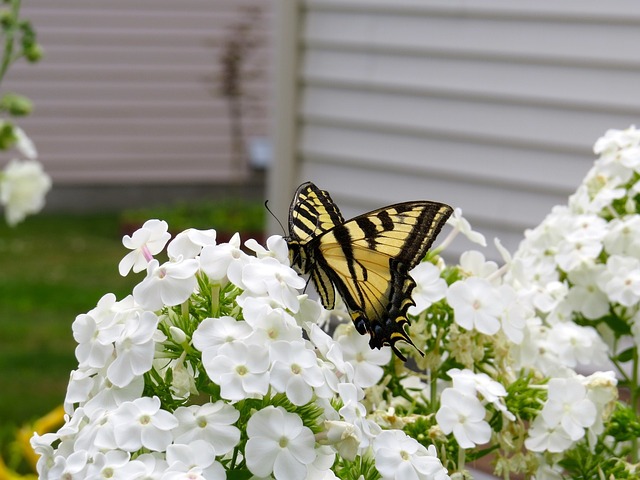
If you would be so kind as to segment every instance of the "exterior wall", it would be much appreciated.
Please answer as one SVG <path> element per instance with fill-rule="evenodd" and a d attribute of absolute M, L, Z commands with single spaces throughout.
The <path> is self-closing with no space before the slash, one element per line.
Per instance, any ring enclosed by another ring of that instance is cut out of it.
<path fill-rule="evenodd" d="M 57 186 L 182 184 L 244 181 L 250 170 L 245 159 L 234 156 L 230 132 L 229 104 L 217 88 L 224 73 L 220 59 L 236 25 L 250 20 L 254 27 L 249 37 L 254 43 L 243 67 L 245 92 L 243 129 L 246 138 L 267 136 L 270 41 L 271 2 L 259 0 L 183 0 L 179 2 L 164 0 L 56 0 L 52 1 L 24 1 L 22 10 L 24 17 L 32 21 L 45 52 L 43 60 L 34 66 L 19 62 L 11 68 L 4 90 L 14 90 L 31 98 L 36 108 L 33 114 L 19 123 L 35 141 L 41 160 Z M 251 7 L 260 7 L 262 14 L 251 21 L 246 10 Z"/>
<path fill-rule="evenodd" d="M 293 124 L 276 132 L 276 164 L 270 180 L 270 197 L 277 215 L 284 219 L 291 196 L 297 184 L 309 179 L 330 192 L 347 217 L 385 204 L 414 199 L 433 199 L 460 207 L 475 228 L 491 239 L 497 235 L 510 250 L 515 248 L 525 228 L 535 226 L 556 203 L 565 203 L 593 162 L 592 144 L 609 128 L 626 128 L 640 119 L 640 49 L 640 4 L 631 0 L 592 1 L 550 0 L 483 0 L 475 2 L 444 0 L 312 0 L 294 2 L 280 1 L 278 15 L 295 21 L 297 26 L 279 30 L 278 53 L 289 57 L 278 70 L 278 125 Z"/>

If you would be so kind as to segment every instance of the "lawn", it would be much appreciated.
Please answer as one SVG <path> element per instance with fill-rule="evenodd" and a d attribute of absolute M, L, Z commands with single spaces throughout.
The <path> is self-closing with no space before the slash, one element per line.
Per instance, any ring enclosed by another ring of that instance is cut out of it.
<path fill-rule="evenodd" d="M 77 365 L 74 355 L 75 344 L 72 336 L 71 325 L 76 316 L 93 308 L 102 295 L 111 291 L 119 298 L 126 296 L 141 277 L 133 275 L 124 279 L 118 274 L 117 265 L 126 251 L 122 245 L 119 221 L 117 214 L 100 214 L 87 216 L 57 215 L 41 215 L 29 218 L 15 228 L 10 228 L 0 222 L 0 384 L 0 425 L 3 430 L 45 413 L 63 401 L 69 374 Z"/>

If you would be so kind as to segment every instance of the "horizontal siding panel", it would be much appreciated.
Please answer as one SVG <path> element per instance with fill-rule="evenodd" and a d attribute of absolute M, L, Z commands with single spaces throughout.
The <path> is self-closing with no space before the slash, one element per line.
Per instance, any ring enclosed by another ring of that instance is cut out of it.
<path fill-rule="evenodd" d="M 513 2 L 512 0 L 485 0 L 474 2 L 464 0 L 304 0 L 307 9 L 339 11 L 363 11 L 379 13 L 402 13 L 407 15 L 418 14 L 459 16 L 485 18 L 485 17 L 509 19 L 516 18 L 529 18 L 543 20 L 555 20 L 562 19 L 575 22 L 601 22 L 629 23 L 640 22 L 640 8 L 635 0 L 611 0 L 604 2 L 597 0 L 564 1 L 552 0 L 542 0 Z"/>
<path fill-rule="evenodd" d="M 108 5 L 110 9 L 138 11 L 139 12 L 151 11 L 156 12 L 162 12 L 168 15 L 184 15 L 194 11 L 198 12 L 215 11 L 224 14 L 232 12 L 236 12 L 240 9 L 253 6 L 257 3 L 271 8 L 273 0 L 232 0 L 181 0 L 178 3 L 173 0 L 111 0 L 107 3 L 103 0 L 55 0 L 55 4 L 57 8 L 63 10 L 68 9 L 73 10 L 80 9 L 92 12 L 101 11 L 105 11 L 105 5 Z"/>
<path fill-rule="evenodd" d="M 309 47 L 335 45 L 358 46 L 365 45 L 369 48 L 383 51 L 440 52 L 453 56 L 460 54 L 467 56 L 526 59 L 568 62 L 572 64 L 617 64 L 635 66 L 640 65 L 640 51 L 636 47 L 640 34 L 637 24 L 618 24 L 613 28 L 603 29 L 601 23 L 580 23 L 559 20 L 542 22 L 534 19 L 509 18 L 505 19 L 475 18 L 471 15 L 457 16 L 403 15 L 390 13 L 378 15 L 374 12 L 326 11 L 311 11 L 305 18 L 304 41 Z"/>
<path fill-rule="evenodd" d="M 72 67 L 74 71 L 73 81 L 90 83 L 99 82 L 110 82 L 118 84 L 127 83 L 142 83 L 147 84 L 152 82 L 160 85 L 181 82 L 194 82 L 202 84 L 213 91 L 221 73 L 221 68 L 211 58 L 205 63 L 199 63 L 179 65 L 173 62 L 169 65 L 130 63 L 93 64 L 75 65 L 74 63 L 54 62 L 49 59 L 31 68 L 23 68 L 10 72 L 9 77 L 12 82 L 20 82 L 21 86 L 33 82 L 34 74 L 38 73 L 38 78 L 46 78 L 52 83 L 69 82 L 69 71 Z M 252 69 L 251 76 L 245 80 L 245 88 L 249 90 L 265 90 L 265 84 L 271 73 L 261 65 L 257 68 Z M 185 70 L 189 71 L 190 79 L 186 78 Z"/>
<path fill-rule="evenodd" d="M 639 69 L 598 69 L 590 67 L 510 62 L 494 60 L 459 59 L 431 56 L 389 54 L 372 52 L 366 49 L 338 50 L 308 49 L 303 60 L 302 79 L 306 85 L 329 85 L 353 89 L 381 88 L 398 91 L 410 91 L 419 94 L 425 94 L 482 98 L 504 101 L 529 102 L 606 110 L 626 111 L 637 115 L 640 111 L 640 99 L 637 94 Z"/>
<path fill-rule="evenodd" d="M 120 118 L 124 117 L 141 119 L 159 117 L 175 118 L 177 124 L 188 119 L 193 120 L 215 118 L 227 118 L 226 106 L 221 102 L 205 101 L 196 101 L 189 99 L 182 101 L 173 98 L 154 101 L 132 103 L 119 100 L 106 101 L 96 101 L 89 103 L 70 100 L 66 101 L 54 100 L 50 98 L 45 98 L 43 93 L 31 94 L 31 99 L 36 101 L 34 116 L 39 115 L 50 117 L 60 116 L 63 111 L 65 117 L 73 116 L 80 117 L 85 116 L 89 118 Z M 264 115 L 265 109 L 263 104 L 255 103 L 253 111 Z M 24 119 L 24 124 L 30 121 L 32 117 Z M 246 108 L 251 111 L 251 105 Z M 43 95 L 42 100 L 38 95 Z"/>
<path fill-rule="evenodd" d="M 376 132 L 360 129 L 315 125 L 309 125 L 303 129 L 300 151 L 306 163 L 326 164 L 330 169 L 332 165 L 340 164 L 355 168 L 372 169 L 385 176 L 391 171 L 411 175 L 417 174 L 435 181 L 442 179 L 465 182 L 471 179 L 476 183 L 497 188 L 535 190 L 564 195 L 572 191 L 590 166 L 592 160 L 584 155 L 547 152 L 542 154 L 537 150 L 451 140 L 427 136 L 404 135 L 387 132 Z M 529 172 L 525 179 L 522 175 L 523 169 Z M 531 165 L 536 165 L 535 169 L 526 169 Z M 548 171 L 555 171 L 551 177 Z"/>
<path fill-rule="evenodd" d="M 224 104 L 226 100 L 217 93 L 213 85 L 205 81 L 189 83 L 185 81 L 172 83 L 157 82 L 125 82 L 121 83 L 100 81 L 88 82 L 79 82 L 75 81 L 53 82 L 48 85 L 46 91 L 41 90 L 41 83 L 36 81 L 21 82 L 19 89 L 21 93 L 34 96 L 33 100 L 37 102 L 36 95 L 54 99 L 66 98 L 70 101 L 77 101 L 97 104 L 107 99 L 140 103 L 156 101 L 165 102 L 169 100 L 174 102 L 183 99 L 193 102 L 200 100 L 211 104 L 220 103 Z"/>
<path fill-rule="evenodd" d="M 595 111 L 573 110 L 532 105 L 516 105 L 451 98 L 420 96 L 389 92 L 319 88 L 304 88 L 301 111 L 303 120 L 308 123 L 319 121 L 326 123 L 336 122 L 351 126 L 369 127 L 375 130 L 393 129 L 427 133 L 433 135 L 443 134 L 469 140 L 475 139 L 519 146 L 587 154 L 596 138 L 608 128 L 627 126 L 638 119 L 635 115 L 616 115 Z M 566 127 L 575 124 L 581 125 L 580 130 Z"/>
<path fill-rule="evenodd" d="M 311 163 L 305 163 L 301 171 L 301 179 L 311 179 L 321 188 L 329 191 L 346 218 L 384 205 L 413 200 L 432 200 L 447 203 L 454 207 L 460 207 L 465 217 L 473 219 L 472 224 L 497 226 L 502 230 L 516 232 L 536 224 L 544 218 L 553 204 L 566 201 L 566 197 L 537 191 L 525 191 L 515 188 L 489 189 L 470 178 L 465 182 L 442 179 L 435 180 L 416 174 L 410 176 L 396 172 L 386 172 L 383 177 L 376 170 L 357 168 L 346 165 L 331 165 Z"/>
<path fill-rule="evenodd" d="M 191 118 L 178 119 L 156 118 L 147 119 L 144 123 L 135 118 L 70 118 L 66 116 L 57 118 L 53 115 L 47 118 L 43 115 L 36 115 L 30 122 L 20 123 L 26 127 L 31 135 L 39 137 L 42 141 L 48 138 L 61 138 L 73 132 L 71 139 L 94 135 L 98 129 L 101 135 L 108 136 L 132 136 L 149 135 L 155 137 L 164 137 L 174 135 L 183 135 L 187 133 L 198 138 L 221 138 L 228 139 L 229 122 L 225 117 L 213 118 L 207 118 L 202 121 L 195 121 Z M 245 128 L 252 132 L 267 133 L 267 122 L 262 118 L 249 118 L 244 123 Z"/>

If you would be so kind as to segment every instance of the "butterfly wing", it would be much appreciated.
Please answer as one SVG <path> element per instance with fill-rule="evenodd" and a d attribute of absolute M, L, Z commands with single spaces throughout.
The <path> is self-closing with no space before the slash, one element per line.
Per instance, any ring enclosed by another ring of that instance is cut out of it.
<path fill-rule="evenodd" d="M 451 207 L 442 203 L 420 201 L 398 204 L 382 208 L 357 217 L 333 228 L 317 238 L 317 256 L 318 269 L 323 270 L 345 301 L 357 330 L 362 334 L 367 332 L 371 335 L 370 346 L 376 349 L 388 343 L 400 358 L 404 358 L 394 345 L 400 339 L 413 345 L 403 326 L 409 323 L 406 314 L 409 307 L 415 304 L 410 295 L 416 283 L 407 273 L 422 260 L 452 211 Z"/>
<path fill-rule="evenodd" d="M 344 220 L 337 206 L 331 198 L 328 192 L 320 189 L 310 182 L 306 182 L 296 189 L 289 213 L 289 226 L 290 238 L 288 243 L 291 264 L 302 272 L 310 274 L 323 305 L 329 310 L 335 307 L 335 289 L 326 272 L 317 267 L 315 259 L 317 253 L 314 249 L 315 245 L 313 241 L 326 232 L 343 223 Z"/>

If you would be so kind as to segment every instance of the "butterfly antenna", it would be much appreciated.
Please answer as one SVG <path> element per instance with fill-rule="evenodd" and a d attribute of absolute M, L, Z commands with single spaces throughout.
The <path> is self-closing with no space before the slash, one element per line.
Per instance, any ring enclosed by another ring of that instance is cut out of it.
<path fill-rule="evenodd" d="M 277 222 L 280 226 L 283 232 L 283 237 L 285 237 L 286 239 L 287 235 L 285 229 L 283 225 L 276 215 L 272 212 L 268 206 L 268 200 L 266 200 L 264 204 L 264 205 L 266 209 Z"/>

